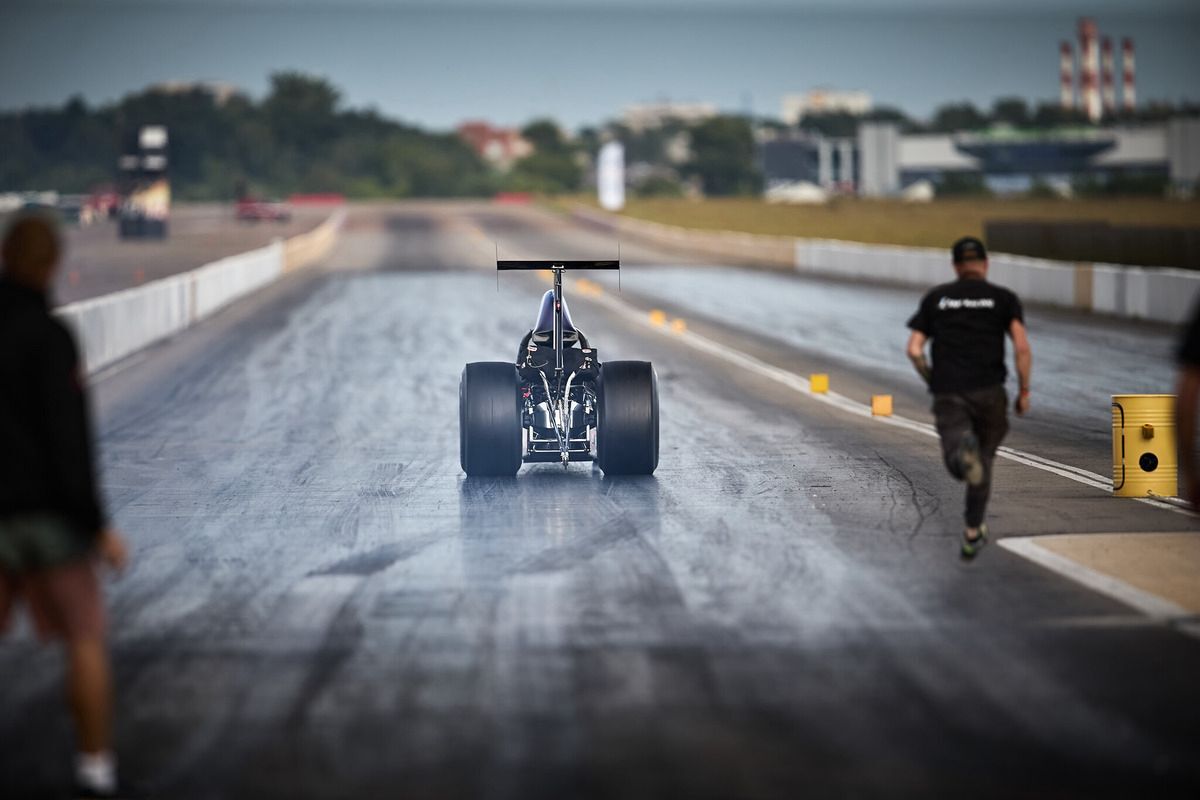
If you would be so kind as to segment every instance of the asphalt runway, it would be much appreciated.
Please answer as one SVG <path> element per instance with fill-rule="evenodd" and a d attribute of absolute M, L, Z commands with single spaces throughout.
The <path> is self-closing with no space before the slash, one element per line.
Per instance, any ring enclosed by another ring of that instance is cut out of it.
<path fill-rule="evenodd" d="M 852 416 L 701 351 L 579 292 L 569 297 L 574 318 L 605 359 L 652 359 L 660 376 L 662 459 L 653 478 L 608 478 L 589 465 L 527 465 L 515 479 L 467 479 L 458 468 L 457 385 L 465 361 L 511 359 L 547 285 L 532 275 L 494 275 L 493 257 L 611 257 L 615 243 L 564 218 L 530 209 L 435 203 L 357 208 L 325 267 L 296 275 L 100 377 L 94 389 L 105 484 L 115 519 L 134 545 L 134 567 L 111 587 L 122 769 L 166 798 L 402 798 L 1195 797 L 1200 789 L 1200 642 L 993 546 L 968 566 L 956 558 L 963 489 L 944 473 L 933 439 Z M 734 271 L 623 243 L 620 294 L 611 277 L 596 278 L 605 295 L 639 312 L 661 307 L 707 337 L 802 376 L 821 366 L 848 396 L 891 389 L 903 414 L 927 420 L 926 401 L 903 365 L 904 322 L 919 293 Z M 1171 329 L 1032 309 L 1036 411 L 1014 425 L 1012 444 L 1105 473 L 1109 392 L 1168 388 Z M 61 661 L 22 630 L 0 643 L 0 783 L 6 796 L 56 796 L 70 759 L 69 723 L 59 701 Z M 1194 529 L 1196 521 L 1011 462 L 998 463 L 991 522 L 994 535 Z M 1111 375 L 1135 385 L 1106 388 Z"/>
<path fill-rule="evenodd" d="M 119 239 L 115 220 L 101 220 L 87 227 L 71 226 L 65 232 L 65 254 L 54 291 L 56 301 L 69 303 L 137 286 L 147 282 L 196 268 L 220 258 L 265 246 L 277 238 L 287 238 L 313 228 L 329 215 L 329 208 L 297 207 L 292 209 L 292 218 L 287 222 L 264 221 L 250 222 L 236 220 L 232 204 L 184 204 L 172 206 L 168 237 L 164 239 Z"/>

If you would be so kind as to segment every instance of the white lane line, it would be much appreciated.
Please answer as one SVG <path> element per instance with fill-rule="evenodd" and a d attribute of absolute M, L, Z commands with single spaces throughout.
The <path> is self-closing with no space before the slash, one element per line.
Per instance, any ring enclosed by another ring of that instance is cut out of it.
<path fill-rule="evenodd" d="M 1200 635 L 1200 627 L 1193 622 L 1194 615 L 1182 606 L 1129 584 L 1119 579 L 1085 566 L 1038 543 L 1035 537 L 1008 537 L 997 540 L 999 546 L 1095 591 L 1114 599 L 1138 611 L 1154 621 L 1165 624 L 1178 623 L 1173 626 L 1181 632 L 1194 636 Z"/>
<path fill-rule="evenodd" d="M 1067 470 L 1081 477 L 1103 484 L 1104 488 L 1111 489 L 1113 484 L 1110 478 L 1073 465 L 1062 464 L 1031 453 L 1024 453 L 1022 457 L 1045 465 Z M 999 450 L 1015 453 L 1020 452 L 1002 445 Z"/>
<path fill-rule="evenodd" d="M 1200 639 L 1200 622 L 1194 619 L 1190 619 L 1185 621 L 1177 622 L 1172 626 L 1175 630 L 1198 639 Z"/>
<path fill-rule="evenodd" d="M 937 438 L 936 428 L 931 424 L 898 416 L 874 416 L 870 407 L 835 392 L 817 393 L 812 391 L 807 378 L 772 365 L 754 357 L 689 330 L 678 331 L 652 322 L 647 314 L 624 301 L 607 294 L 589 294 L 584 297 L 604 306 L 618 315 L 747 370 L 777 382 L 811 399 L 859 417 Z M 1112 480 L 1093 472 L 1010 447 L 1000 447 L 998 456 L 1014 462 L 1060 476 L 1084 485 L 1112 493 Z M 1153 498 L 1132 498 L 1144 504 L 1192 517 L 1197 517 L 1189 509 Z"/>

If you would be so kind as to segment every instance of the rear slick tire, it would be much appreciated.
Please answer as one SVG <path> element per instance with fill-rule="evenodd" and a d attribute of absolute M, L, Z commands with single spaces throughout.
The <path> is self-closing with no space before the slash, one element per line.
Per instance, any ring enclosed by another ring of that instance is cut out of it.
<path fill-rule="evenodd" d="M 521 409 L 518 388 L 518 377 L 515 365 L 503 362 L 476 362 L 465 365 L 460 384 L 460 464 L 467 476 L 515 476 L 522 463 Z"/>
<path fill-rule="evenodd" d="M 596 461 L 606 475 L 650 475 L 656 470 L 659 457 L 659 407 L 656 375 L 650 363 L 638 361 L 612 361 L 601 364 L 598 383 Z"/>

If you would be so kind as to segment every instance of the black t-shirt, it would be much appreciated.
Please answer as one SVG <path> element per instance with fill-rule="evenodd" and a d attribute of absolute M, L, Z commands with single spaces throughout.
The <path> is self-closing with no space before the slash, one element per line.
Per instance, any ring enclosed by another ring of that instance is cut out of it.
<path fill-rule="evenodd" d="M 1177 361 L 1183 366 L 1200 367 L 1200 303 L 1197 303 L 1190 320 L 1179 343 L 1176 353 Z"/>
<path fill-rule="evenodd" d="M 953 393 L 985 388 L 1003 384 L 1007 374 L 1005 363 L 1005 337 L 1014 319 L 1023 321 L 1023 311 L 1019 300 L 1013 292 L 978 278 L 962 278 L 954 282 L 935 287 L 923 299 L 917 312 L 908 322 L 908 327 L 921 332 L 932 339 L 932 372 L 931 391 L 935 393 Z"/>

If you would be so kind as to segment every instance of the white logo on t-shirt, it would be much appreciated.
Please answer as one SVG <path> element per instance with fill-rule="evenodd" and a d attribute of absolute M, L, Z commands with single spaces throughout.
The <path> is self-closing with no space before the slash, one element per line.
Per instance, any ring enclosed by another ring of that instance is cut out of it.
<path fill-rule="evenodd" d="M 957 298 L 943 297 L 939 300 L 938 307 L 939 310 L 976 309 L 991 309 L 995 308 L 995 300 L 992 298 Z"/>

